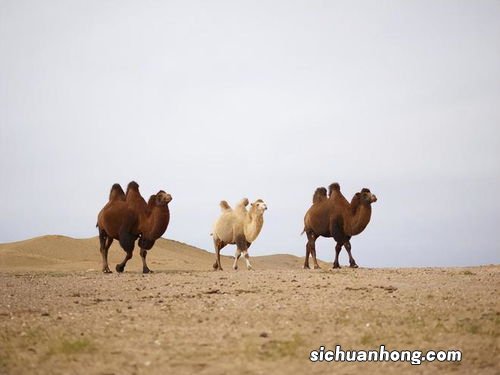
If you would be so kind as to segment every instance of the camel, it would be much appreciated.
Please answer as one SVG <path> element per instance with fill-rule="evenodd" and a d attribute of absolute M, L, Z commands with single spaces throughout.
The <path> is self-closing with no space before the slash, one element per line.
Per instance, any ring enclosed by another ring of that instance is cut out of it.
<path fill-rule="evenodd" d="M 248 198 L 244 198 L 232 209 L 226 201 L 220 201 L 221 214 L 214 225 L 212 234 L 216 253 L 216 260 L 213 266 L 214 270 L 222 270 L 220 259 L 220 250 L 229 244 L 236 244 L 236 252 L 233 267 L 234 271 L 238 269 L 238 260 L 243 253 L 248 271 L 253 269 L 249 259 L 248 249 L 258 236 L 262 228 L 264 222 L 263 215 L 265 210 L 267 210 L 267 206 L 261 198 L 252 203 L 249 210 L 245 209 L 249 202 Z"/>
<path fill-rule="evenodd" d="M 133 181 L 128 185 L 126 195 L 118 184 L 113 185 L 110 194 L 110 200 L 98 215 L 98 221 L 99 235 L 103 260 L 103 273 L 111 273 L 107 260 L 108 251 L 114 239 L 119 240 L 121 246 L 126 253 L 124 260 L 116 266 L 117 272 L 123 272 L 126 264 L 132 257 L 135 241 L 139 239 L 138 243 L 143 264 L 143 274 L 152 272 L 147 265 L 146 260 L 147 250 L 151 249 L 157 239 L 163 235 L 168 225 L 170 217 L 168 204 L 172 199 L 171 195 L 161 190 L 156 194 L 151 196 L 147 204 L 139 192 L 137 183 Z"/>
<path fill-rule="evenodd" d="M 313 203 L 307 212 L 304 218 L 304 232 L 306 233 L 308 240 L 306 247 L 306 255 L 303 269 L 309 269 L 309 255 L 312 255 L 315 269 L 320 268 L 316 258 L 315 241 L 320 236 L 329 238 L 332 237 L 336 242 L 335 250 L 336 252 L 333 264 L 333 268 L 340 268 L 338 258 L 343 245 L 348 253 L 351 268 L 356 268 L 358 267 L 351 253 L 351 249 L 350 238 L 361 233 L 366 227 L 370 221 L 371 215 L 371 204 L 377 201 L 377 197 L 366 188 L 355 194 L 350 203 L 347 200 L 342 194 L 338 183 L 334 183 L 329 186 L 329 193 L 327 198 L 325 188 L 317 188 L 313 197 Z"/>

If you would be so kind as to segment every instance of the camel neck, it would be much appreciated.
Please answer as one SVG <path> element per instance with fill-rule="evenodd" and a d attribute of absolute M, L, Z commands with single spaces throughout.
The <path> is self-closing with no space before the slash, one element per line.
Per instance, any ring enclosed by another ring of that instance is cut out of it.
<path fill-rule="evenodd" d="M 147 225 L 143 228 L 143 236 L 149 239 L 156 239 L 162 236 L 166 229 L 168 225 L 169 221 L 169 211 L 168 206 L 155 206 L 149 211 L 148 216 L 146 221 Z"/>
<path fill-rule="evenodd" d="M 248 242 L 252 243 L 256 239 L 260 232 L 262 228 L 264 220 L 263 219 L 263 214 L 255 212 L 255 210 L 251 209 L 248 214 L 248 219 L 249 219 L 244 228 L 245 232 L 245 236 Z"/>
<path fill-rule="evenodd" d="M 371 204 L 360 204 L 356 210 L 353 214 L 352 221 L 352 235 L 356 235 L 360 233 L 365 229 L 369 222 L 371 217 Z"/>

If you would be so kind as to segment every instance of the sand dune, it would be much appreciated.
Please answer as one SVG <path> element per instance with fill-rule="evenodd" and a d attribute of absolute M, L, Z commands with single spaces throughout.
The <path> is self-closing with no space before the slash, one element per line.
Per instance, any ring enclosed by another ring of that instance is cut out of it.
<path fill-rule="evenodd" d="M 14 243 L 0 244 L 0 271 L 67 271 L 100 270 L 101 264 L 98 238 L 78 239 L 57 235 L 48 235 Z M 202 249 L 181 242 L 161 238 L 156 243 L 154 247 L 149 253 L 148 260 L 151 269 L 160 271 L 165 270 L 210 270 L 214 260 L 214 254 Z M 252 257 L 252 263 L 256 269 L 296 269 L 301 267 L 304 259 L 292 255 L 281 254 L 276 255 Z M 109 252 L 109 261 L 112 268 L 124 258 L 124 252 L 115 240 Z M 138 251 L 135 251 L 134 256 L 127 266 L 129 272 L 142 270 L 142 265 Z M 225 250 L 226 255 L 222 257 L 223 268 L 231 269 L 233 258 L 234 246 Z M 240 259 L 240 267 L 244 267 L 244 260 Z"/>

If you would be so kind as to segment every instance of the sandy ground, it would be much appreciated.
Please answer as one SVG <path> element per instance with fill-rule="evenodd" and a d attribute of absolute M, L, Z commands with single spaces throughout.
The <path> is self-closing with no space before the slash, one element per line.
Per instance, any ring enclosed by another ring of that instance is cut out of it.
<path fill-rule="evenodd" d="M 45 237 L 0 246 L 0 374 L 155 374 L 176 373 L 225 374 L 360 373 L 435 373 L 500 374 L 499 335 L 500 311 L 499 297 L 500 266 L 460 268 L 376 269 L 370 268 L 330 270 L 325 263 L 322 270 L 301 270 L 301 258 L 282 255 L 254 258 L 255 272 L 247 271 L 241 262 L 239 272 L 230 268 L 231 259 L 224 258 L 224 272 L 212 272 L 213 254 L 173 241 L 161 240 L 150 254 L 150 266 L 156 273 L 141 275 L 140 259 L 134 257 L 124 274 L 101 275 L 96 239 L 76 240 L 60 236 Z M 419 367 L 405 362 L 364 363 L 310 363 L 308 354 L 322 345 L 331 350 L 338 344 L 345 350 L 376 349 L 383 343 L 388 350 L 462 350 L 463 358 L 460 363 L 423 363 Z M 122 253 L 114 244 L 111 250 L 111 265 L 120 260 Z"/>

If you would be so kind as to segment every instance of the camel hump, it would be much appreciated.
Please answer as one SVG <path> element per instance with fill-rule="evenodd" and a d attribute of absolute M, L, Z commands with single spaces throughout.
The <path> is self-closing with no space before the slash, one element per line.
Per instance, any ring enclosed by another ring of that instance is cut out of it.
<path fill-rule="evenodd" d="M 336 182 L 329 185 L 329 197 L 331 197 L 334 191 L 336 192 L 340 192 L 340 187 L 339 183 Z"/>
<path fill-rule="evenodd" d="M 134 190 L 132 191 L 137 191 L 139 190 L 139 186 L 137 182 L 133 181 L 129 182 L 129 183 L 127 187 L 127 193 L 128 195 L 129 191 Z"/>
<path fill-rule="evenodd" d="M 124 200 L 125 196 L 125 194 L 120 184 L 116 183 L 111 187 L 111 188 L 109 196 L 109 201 L 116 200 Z"/>
<path fill-rule="evenodd" d="M 320 202 L 327 198 L 327 192 L 326 188 L 322 187 L 320 187 L 316 189 L 313 196 L 313 204 Z"/>
<path fill-rule="evenodd" d="M 237 207 L 240 208 L 246 208 L 244 207 L 248 206 L 249 202 L 248 198 L 243 198 L 238 202 Z"/>
<path fill-rule="evenodd" d="M 223 212 L 231 210 L 231 208 L 227 201 L 223 200 L 220 202 L 220 206 L 222 211 Z"/>

